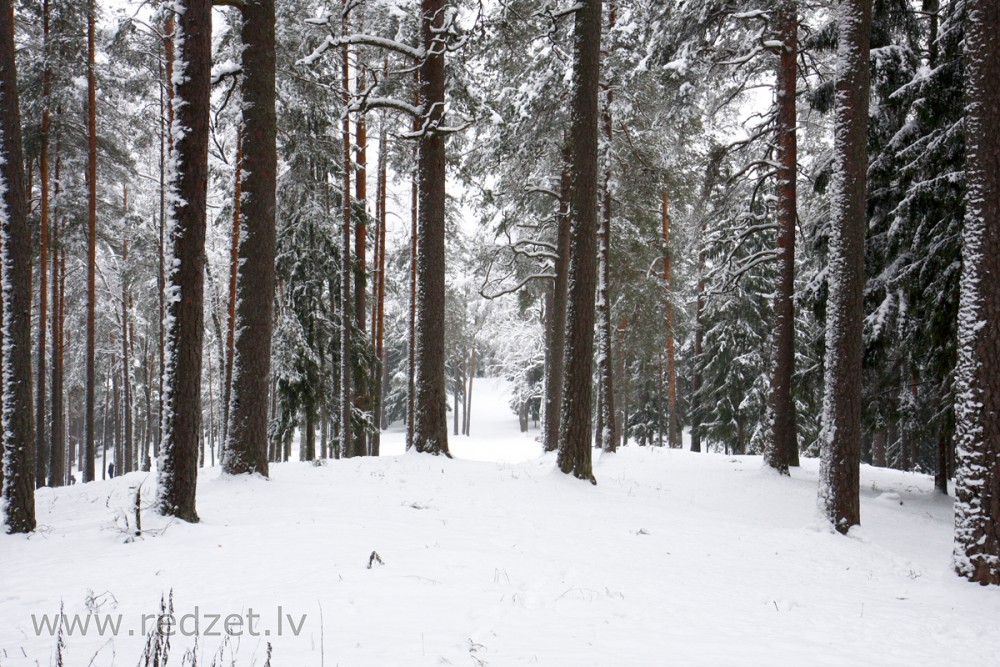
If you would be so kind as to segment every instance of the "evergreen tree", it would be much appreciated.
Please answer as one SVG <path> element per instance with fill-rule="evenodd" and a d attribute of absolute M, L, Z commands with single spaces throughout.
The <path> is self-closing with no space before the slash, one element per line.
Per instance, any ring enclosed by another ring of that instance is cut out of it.
<path fill-rule="evenodd" d="M 558 465 L 563 472 L 595 483 L 591 462 L 591 405 L 596 276 L 596 255 L 598 160 L 600 48 L 602 27 L 601 0 L 585 0 L 575 13 L 573 91 L 571 100 L 572 120 L 569 137 L 571 186 L 570 208 L 572 223 L 568 280 L 568 295 L 559 445 Z"/>
<path fill-rule="evenodd" d="M 966 173 L 968 189 L 965 229 L 963 235 L 963 265 L 959 332 L 960 350 L 956 407 L 959 443 L 957 481 L 955 567 L 960 575 L 981 584 L 1000 585 L 1000 392 L 996 370 L 1000 360 L 1000 258 L 1000 86 L 1000 44 L 995 31 L 1000 22 L 1000 4 L 983 0 L 965 0 L 968 14 L 966 37 L 967 77 L 966 98 L 968 153 Z"/>
<path fill-rule="evenodd" d="M 275 9 L 273 0 L 255 0 L 244 5 L 242 33 L 243 51 L 242 129 L 243 145 L 242 181 L 240 262 L 237 282 L 236 331 L 233 384 L 228 435 L 223 467 L 228 473 L 253 472 L 267 474 L 267 432 L 273 302 L 275 286 L 275 193 L 277 176 L 275 94 Z"/>
<path fill-rule="evenodd" d="M 838 531 L 844 533 L 860 522 L 859 480 L 861 424 L 861 379 L 863 303 L 864 211 L 866 187 L 866 141 L 870 84 L 869 47 L 872 11 L 872 0 L 844 0 L 839 16 L 838 55 L 835 114 L 834 177 L 831 196 L 832 232 L 830 243 L 830 291 L 827 309 L 827 330 L 821 463 L 819 497 L 824 514 Z"/>
<path fill-rule="evenodd" d="M 2 385 L 3 473 L 2 479 L 4 519 L 8 532 L 26 533 L 35 530 L 35 468 L 32 405 L 31 315 L 32 303 L 31 233 L 28 227 L 20 112 L 15 56 L 13 4 L 7 0 L 0 0 L 0 245 L 2 249 L 2 341 Z"/>
<path fill-rule="evenodd" d="M 201 422 L 201 387 L 205 256 L 206 202 L 211 62 L 211 2 L 207 0 L 178 0 L 176 10 L 175 59 L 173 65 L 176 87 L 173 106 L 167 227 L 169 242 L 166 357 L 163 433 L 158 471 L 158 506 L 161 512 L 191 522 L 198 522 L 195 501 Z"/>

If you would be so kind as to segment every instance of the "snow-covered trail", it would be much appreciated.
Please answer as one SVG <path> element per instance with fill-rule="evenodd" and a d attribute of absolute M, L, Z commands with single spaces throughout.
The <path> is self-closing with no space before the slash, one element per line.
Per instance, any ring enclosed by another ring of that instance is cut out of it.
<path fill-rule="evenodd" d="M 130 509 L 130 488 L 140 483 L 151 497 L 153 476 L 140 475 L 38 494 L 40 530 L 31 537 L 0 535 L 0 665 L 50 665 L 55 639 L 35 636 L 30 614 L 54 613 L 64 601 L 66 614 L 85 613 L 88 591 L 94 591 L 103 612 L 123 613 L 122 632 L 112 643 L 96 634 L 66 638 L 67 665 L 110 664 L 134 665 L 141 652 L 142 637 L 126 635 L 142 614 L 155 612 L 161 593 L 173 590 L 177 616 L 199 609 L 203 634 L 207 615 L 260 613 L 255 630 L 272 636 L 234 638 L 226 652 L 237 651 L 238 665 L 262 664 L 267 640 L 273 644 L 272 665 L 846 665 L 1000 665 L 1000 591 L 964 583 L 950 571 L 951 502 L 934 492 L 927 476 L 863 468 L 862 529 L 849 539 L 829 532 L 815 522 L 816 464 L 810 460 L 784 480 L 761 469 L 760 459 L 632 447 L 596 462 L 597 487 L 561 476 L 551 455 L 540 456 L 535 431 L 522 436 L 496 382 L 474 396 L 472 438 L 453 438 L 454 461 L 413 454 L 335 461 L 320 467 L 298 462 L 273 466 L 271 479 L 221 479 L 217 469 L 206 469 L 199 481 L 200 524 L 169 523 L 146 512 L 143 526 L 161 531 L 129 543 L 115 526 Z M 208 665 L 222 638 L 202 636 L 199 663 Z M 275 617 L 278 606 L 302 630 L 294 637 L 286 617 L 280 638 Z M 174 647 L 191 646 L 193 639 L 177 636 Z M 367 569 L 373 550 L 385 562 Z M 387 451 L 403 436 L 399 433 L 387 436 Z"/>

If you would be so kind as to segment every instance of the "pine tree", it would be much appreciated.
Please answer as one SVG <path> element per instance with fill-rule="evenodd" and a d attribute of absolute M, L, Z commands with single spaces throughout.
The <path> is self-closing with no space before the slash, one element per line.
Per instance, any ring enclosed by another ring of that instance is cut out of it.
<path fill-rule="evenodd" d="M 253 0 L 242 7 L 243 76 L 242 83 L 243 118 L 241 127 L 243 146 L 242 184 L 240 261 L 237 288 L 235 358 L 228 439 L 223 460 L 223 470 L 231 474 L 250 472 L 267 473 L 268 388 L 270 383 L 271 347 L 275 277 L 276 230 L 275 223 L 277 155 L 276 150 L 275 73 L 275 0 Z"/>
<path fill-rule="evenodd" d="M 36 483 L 39 487 L 46 484 L 49 463 L 48 442 L 46 430 L 46 349 L 48 306 L 48 261 L 50 232 L 49 227 L 49 152 L 51 79 L 50 48 L 50 19 L 49 0 L 43 0 L 42 8 L 43 40 L 42 48 L 43 70 L 42 111 L 39 164 L 40 190 L 39 265 L 39 297 L 37 378 L 35 416 L 36 446 Z"/>
<path fill-rule="evenodd" d="M 966 36 L 966 103 L 967 143 L 966 180 L 968 187 L 965 229 L 963 235 L 963 265 L 959 332 L 960 352 L 957 383 L 958 463 L 956 478 L 956 511 L 955 568 L 961 576 L 981 584 L 1000 585 L 1000 385 L 997 370 L 1000 360 L 1000 170 L 1000 42 L 996 30 L 1000 22 L 1000 4 L 987 0 L 965 0 L 968 14 Z"/>
<path fill-rule="evenodd" d="M 562 391 L 558 465 L 563 472 L 596 483 L 591 465 L 592 376 L 595 310 L 597 206 L 598 182 L 599 91 L 602 0 L 583 0 L 575 14 L 573 92 L 571 104 L 572 120 L 569 140 L 571 147 L 570 169 L 572 182 L 570 213 L 573 219 L 568 279 L 568 295 L 563 387 Z"/>
<path fill-rule="evenodd" d="M 784 474 L 788 474 L 788 467 L 798 465 L 798 449 L 795 408 L 792 396 L 792 382 L 795 365 L 794 331 L 795 327 L 794 297 L 796 203 L 797 155 L 796 131 L 797 127 L 796 113 L 798 5 L 794 0 L 786 0 L 780 4 L 776 19 L 780 43 L 776 87 L 778 162 L 777 204 L 779 280 L 775 294 L 775 346 L 769 405 L 771 428 L 765 452 L 765 461 L 773 468 Z"/>
<path fill-rule="evenodd" d="M 2 388 L 3 466 L 2 489 L 5 522 L 9 533 L 25 533 L 33 531 L 36 525 L 34 500 L 35 468 L 32 399 L 31 319 L 32 299 L 31 235 L 28 225 L 20 114 L 15 56 L 13 2 L 0 0 L 0 245 L 2 249 L 2 330 Z"/>
<path fill-rule="evenodd" d="M 96 109 L 96 65 L 95 61 L 96 41 L 96 0 L 89 0 L 87 19 L 87 138 L 88 145 L 87 172 L 88 199 L 87 274 L 86 364 L 84 427 L 85 431 L 83 477 L 83 482 L 95 481 L 95 433 L 96 337 L 96 255 L 97 233 L 97 140 Z"/>
<path fill-rule="evenodd" d="M 208 171 L 208 134 L 211 70 L 211 0 L 178 0 L 176 7 L 174 78 L 176 82 L 173 104 L 174 122 L 172 127 L 167 222 L 169 253 L 167 284 L 167 329 L 163 434 L 158 473 L 158 507 L 162 513 L 191 522 L 198 522 L 195 501 L 201 421 L 201 377 L 202 365 L 206 211 Z"/>
<path fill-rule="evenodd" d="M 830 293 L 827 308 L 827 345 L 821 441 L 822 452 L 819 497 L 824 514 L 838 531 L 844 533 L 860 522 L 859 488 L 861 436 L 861 379 L 863 304 L 863 275 L 866 179 L 866 147 L 869 89 L 869 42 L 872 12 L 872 0 L 844 0 L 840 12 L 835 116 L 834 178 L 831 197 L 832 231 L 830 242 Z"/>

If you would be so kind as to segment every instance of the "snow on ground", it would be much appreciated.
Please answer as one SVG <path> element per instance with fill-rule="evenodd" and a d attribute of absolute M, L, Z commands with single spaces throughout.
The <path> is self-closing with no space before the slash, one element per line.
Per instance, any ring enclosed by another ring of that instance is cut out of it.
<path fill-rule="evenodd" d="M 848 538 L 830 533 L 815 518 L 817 462 L 809 459 L 787 480 L 762 470 L 759 458 L 632 447 L 596 462 L 597 487 L 561 475 L 536 442 L 537 431 L 521 435 L 498 382 L 477 380 L 470 438 L 452 437 L 455 460 L 402 453 L 401 430 L 387 434 L 382 458 L 274 465 L 271 479 L 221 479 L 218 469 L 205 469 L 199 480 L 199 524 L 171 523 L 146 511 L 142 525 L 153 532 L 131 542 L 120 528 L 132 502 L 130 488 L 142 483 L 144 498 L 152 498 L 153 476 L 137 472 L 116 480 L 38 492 L 39 530 L 31 537 L 0 535 L 0 665 L 52 665 L 55 638 L 35 635 L 31 614 L 55 613 L 62 602 L 69 617 L 91 608 L 123 618 L 118 638 L 65 636 L 67 665 L 105 665 L 135 665 L 141 652 L 140 616 L 156 612 L 161 594 L 173 591 L 177 619 L 198 609 L 203 636 L 213 615 L 241 614 L 244 636 L 233 638 L 224 651 L 241 665 L 263 665 L 266 642 L 273 643 L 272 665 L 840 665 L 1000 665 L 1000 590 L 964 583 L 950 569 L 952 513 L 950 500 L 935 493 L 928 476 L 862 468 L 862 529 Z M 209 665 L 222 637 L 201 636 L 198 664 Z M 256 632 L 271 636 L 249 637 L 245 618 L 252 607 Z M 192 646 L 193 638 L 174 636 L 174 648 Z M 367 568 L 374 550 L 384 563 Z M 277 637 L 278 606 L 283 614 L 282 635 Z M 193 630 L 193 615 L 180 630 Z"/>

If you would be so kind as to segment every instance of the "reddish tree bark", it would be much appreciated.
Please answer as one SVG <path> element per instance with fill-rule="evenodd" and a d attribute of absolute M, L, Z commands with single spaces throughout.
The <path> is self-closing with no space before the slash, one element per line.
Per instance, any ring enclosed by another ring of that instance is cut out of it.
<path fill-rule="evenodd" d="M 777 153 L 779 166 L 777 171 L 778 279 L 774 301 L 775 318 L 774 349 L 775 358 L 769 395 L 770 431 L 764 457 L 767 465 L 787 475 L 789 467 L 799 464 L 796 422 L 796 413 L 792 390 L 795 362 L 794 332 L 795 328 L 794 300 L 797 148 L 796 136 L 797 34 L 797 3 L 793 0 L 786 0 L 780 5 L 777 17 L 778 39 L 781 43 L 777 73 Z"/>

